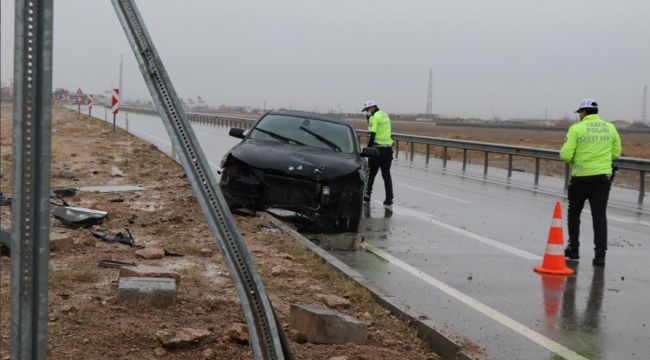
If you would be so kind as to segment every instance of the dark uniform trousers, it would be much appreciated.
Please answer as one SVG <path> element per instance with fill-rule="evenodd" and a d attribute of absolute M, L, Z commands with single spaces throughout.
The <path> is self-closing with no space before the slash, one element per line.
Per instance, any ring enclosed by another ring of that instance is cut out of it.
<path fill-rule="evenodd" d="M 579 248 L 580 220 L 580 216 L 586 200 L 589 200 L 592 216 L 594 236 L 595 254 L 596 257 L 604 257 L 607 249 L 607 227 L 606 210 L 611 184 L 610 179 L 608 175 L 593 175 L 595 176 L 572 177 L 568 191 L 569 206 L 568 211 L 568 219 L 569 245 L 573 248 Z"/>
<path fill-rule="evenodd" d="M 390 170 L 393 158 L 393 149 L 389 146 L 377 146 L 375 147 L 379 152 L 379 156 L 375 158 L 368 158 L 369 172 L 368 177 L 368 181 L 366 189 L 366 196 L 370 196 L 372 192 L 372 189 L 375 178 L 381 168 L 382 177 L 384 182 L 386 196 L 385 200 L 392 203 L 393 197 L 393 193 L 392 180 Z"/>

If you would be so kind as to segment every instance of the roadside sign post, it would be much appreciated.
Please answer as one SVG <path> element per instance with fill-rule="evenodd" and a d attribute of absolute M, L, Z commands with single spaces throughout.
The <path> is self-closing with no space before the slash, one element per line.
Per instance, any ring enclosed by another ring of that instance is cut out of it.
<path fill-rule="evenodd" d="M 112 103 L 113 123 L 113 131 L 115 131 L 116 125 L 116 115 L 118 114 L 119 110 L 119 89 L 115 88 L 112 93 Z"/>
<path fill-rule="evenodd" d="M 92 95 L 88 95 L 88 116 L 91 117 L 92 115 L 93 98 Z"/>
<path fill-rule="evenodd" d="M 81 88 L 79 88 L 76 92 L 74 96 L 74 104 L 75 102 L 78 106 L 78 111 L 80 115 L 81 113 L 81 104 L 85 103 L 85 96 Z"/>

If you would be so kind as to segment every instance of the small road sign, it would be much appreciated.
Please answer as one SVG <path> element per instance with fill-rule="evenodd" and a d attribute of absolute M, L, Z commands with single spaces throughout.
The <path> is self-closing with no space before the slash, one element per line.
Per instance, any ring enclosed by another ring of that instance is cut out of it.
<path fill-rule="evenodd" d="M 112 112 L 115 116 L 119 111 L 119 89 L 115 88 L 112 93 Z"/>
<path fill-rule="evenodd" d="M 85 102 L 85 96 L 81 88 L 79 88 L 76 92 L 74 96 L 74 103 L 79 104 L 84 104 Z"/>
<path fill-rule="evenodd" d="M 92 113 L 93 99 L 92 95 L 88 95 L 88 116 L 92 116 Z"/>

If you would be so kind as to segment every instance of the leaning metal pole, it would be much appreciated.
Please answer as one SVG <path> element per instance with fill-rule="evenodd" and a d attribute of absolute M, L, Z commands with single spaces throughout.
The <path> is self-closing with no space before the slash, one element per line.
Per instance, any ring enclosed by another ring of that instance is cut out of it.
<path fill-rule="evenodd" d="M 252 348 L 256 359 L 279 359 L 292 358 L 279 326 L 269 299 L 243 240 L 236 227 L 232 216 L 218 186 L 177 95 L 174 89 L 137 8 L 132 0 L 112 0 L 115 10 L 139 64 L 141 71 L 185 172 L 191 185 L 215 240 L 219 246 L 240 299 L 247 322 Z"/>
<path fill-rule="evenodd" d="M 49 226 L 49 192 L 51 149 L 51 100 L 52 78 L 52 0 L 16 0 L 15 12 L 14 100 L 13 153 L 13 176 L 11 266 L 10 359 L 47 359 L 47 351 Z"/>

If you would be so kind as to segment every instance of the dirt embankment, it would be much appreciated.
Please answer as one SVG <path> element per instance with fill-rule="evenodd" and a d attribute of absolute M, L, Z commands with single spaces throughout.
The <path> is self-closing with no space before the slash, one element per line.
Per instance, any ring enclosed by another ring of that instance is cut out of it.
<path fill-rule="evenodd" d="M 75 241 L 72 250 L 51 252 L 49 279 L 49 314 L 48 355 L 50 359 L 230 359 L 252 359 L 251 346 L 237 343 L 224 333 L 233 323 L 245 323 L 238 297 L 190 187 L 179 165 L 150 145 L 120 130 L 112 133 L 109 124 L 78 115 L 75 111 L 55 108 L 53 117 L 52 188 L 112 184 L 141 184 L 145 191 L 128 193 L 80 193 L 66 199 L 71 205 L 108 211 L 106 222 L 94 228 L 113 234 L 128 228 L 138 243 L 182 253 L 184 257 L 168 257 L 158 260 L 143 260 L 134 255 L 135 249 L 123 244 L 107 243 L 93 237 L 87 229 L 69 229 L 53 218 L 50 223 L 50 233 L 68 235 Z M 291 341 L 290 345 L 297 359 L 328 359 L 333 356 L 346 356 L 350 359 L 438 359 L 416 335 L 414 330 L 388 313 L 373 300 L 370 294 L 332 270 L 285 234 L 269 225 L 269 215 L 261 215 L 254 218 L 237 217 L 237 224 L 251 252 L 283 327 L 287 330 L 290 303 L 321 303 L 320 296 L 334 294 L 350 300 L 350 307 L 340 311 L 369 323 L 369 342 L 365 345 L 318 345 Z M 164 310 L 145 307 L 131 307 L 116 304 L 118 269 L 98 267 L 98 262 L 105 259 L 118 260 L 165 267 L 178 271 L 182 276 L 176 305 Z M 175 330 L 183 327 L 206 329 L 213 334 L 211 341 L 199 347 L 174 351 L 163 350 L 155 336 L 159 330 Z M 1 359 L 8 358 L 9 330 L 10 260 L 4 256 L 0 261 L 0 331 Z M 1 128 L 1 190 L 6 196 L 11 194 L 11 110 L 3 106 Z M 2 207 L 2 226 L 10 226 L 9 207 Z"/>

